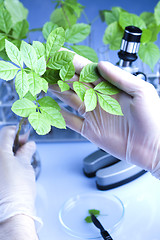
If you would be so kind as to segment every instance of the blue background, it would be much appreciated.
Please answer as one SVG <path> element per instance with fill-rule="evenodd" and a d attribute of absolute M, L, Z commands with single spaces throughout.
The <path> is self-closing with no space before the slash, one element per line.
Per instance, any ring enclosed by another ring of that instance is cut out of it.
<path fill-rule="evenodd" d="M 88 17 L 89 21 L 93 21 L 99 14 L 99 10 L 111 10 L 111 8 L 115 6 L 119 6 L 128 11 L 139 15 L 144 11 L 153 12 L 155 7 L 159 1 L 155 0 L 151 0 L 147 1 L 143 0 L 136 0 L 132 1 L 126 0 L 90 0 L 78 0 L 78 2 L 85 6 L 85 11 Z M 55 3 L 50 0 L 21 0 L 25 7 L 29 10 L 28 19 L 30 25 L 30 29 L 34 28 L 43 27 L 44 23 L 50 20 L 50 16 L 54 9 Z M 98 55 L 100 60 L 106 60 L 107 57 L 99 52 L 103 52 L 103 40 L 102 42 L 104 32 L 107 25 L 104 22 L 103 24 L 99 17 L 92 26 L 92 38 L 91 47 L 94 48 Z M 31 40 L 36 40 L 43 41 L 43 38 L 40 32 L 31 33 Z M 110 56 L 109 60 L 114 63 L 118 60 L 117 56 L 117 52 L 113 51 Z M 79 22 L 87 23 L 83 15 L 79 20 Z M 88 39 L 81 43 L 87 45 L 88 45 Z M 159 42 L 156 43 L 159 45 Z"/>

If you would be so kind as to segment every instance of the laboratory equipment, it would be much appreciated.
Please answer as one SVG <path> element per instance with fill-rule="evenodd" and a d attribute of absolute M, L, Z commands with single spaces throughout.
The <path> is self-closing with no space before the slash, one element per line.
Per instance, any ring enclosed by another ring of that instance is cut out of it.
<path fill-rule="evenodd" d="M 106 190 L 120 186 L 133 180 L 143 175 L 146 171 L 132 164 L 127 163 L 119 160 L 107 153 L 100 149 L 83 159 L 83 166 L 84 172 L 86 176 L 90 177 L 96 175 L 96 184 L 98 188 L 102 190 Z M 139 49 L 141 36 L 143 31 L 137 27 L 133 26 L 127 26 L 125 29 L 121 44 L 120 50 L 118 53 L 119 60 L 116 65 L 123 69 L 140 78 L 146 81 L 146 76 L 143 72 L 139 71 L 139 70 L 135 63 L 138 57 L 137 54 Z"/>
<path fill-rule="evenodd" d="M 135 61 L 137 60 L 138 56 L 137 54 L 139 49 L 141 36 L 142 35 L 142 31 L 140 28 L 133 26 L 127 26 L 124 31 L 124 33 L 121 44 L 120 50 L 118 53 L 119 60 L 117 64 L 118 66 L 126 71 L 127 71 L 134 75 L 139 77 L 144 80 L 146 80 L 146 76 L 143 72 L 139 71 L 139 69 L 137 65 L 136 67 Z"/>
<path fill-rule="evenodd" d="M 85 219 L 88 215 L 88 211 L 92 209 L 98 209 L 100 213 L 99 219 L 105 228 L 110 234 L 114 232 L 121 223 L 123 219 L 124 215 L 124 206 L 121 200 L 117 197 L 113 195 L 107 194 L 109 195 L 102 195 L 98 193 L 83 193 L 75 195 L 65 202 L 61 209 L 60 208 L 59 217 L 60 221 L 65 231 L 69 234 L 76 237 L 83 239 L 96 239 L 101 237 L 100 233 L 91 222 L 86 222 Z"/>
<path fill-rule="evenodd" d="M 108 240 L 113 240 L 111 236 L 110 235 L 107 230 L 106 231 L 100 222 L 94 214 L 91 214 L 91 217 L 92 221 L 96 227 L 100 229 L 101 234 L 103 238 L 103 239 Z"/>

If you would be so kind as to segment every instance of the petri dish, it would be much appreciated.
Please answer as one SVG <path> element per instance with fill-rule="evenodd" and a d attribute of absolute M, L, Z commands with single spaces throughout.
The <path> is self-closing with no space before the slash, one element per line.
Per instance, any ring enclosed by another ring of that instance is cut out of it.
<path fill-rule="evenodd" d="M 70 198 L 70 199 L 66 201 L 62 207 L 59 212 L 59 218 L 60 222 L 67 233 L 75 237 L 85 239 L 96 239 L 101 238 L 99 229 L 95 227 L 93 223 L 87 223 L 85 220 L 86 217 L 89 216 L 88 210 L 95 209 L 100 211 L 100 215 L 97 217 L 105 229 L 111 234 L 115 231 L 122 221 L 124 214 L 124 206 L 122 202 L 118 197 L 114 195 L 95 193 L 86 193 L 82 194 L 79 194 Z"/>

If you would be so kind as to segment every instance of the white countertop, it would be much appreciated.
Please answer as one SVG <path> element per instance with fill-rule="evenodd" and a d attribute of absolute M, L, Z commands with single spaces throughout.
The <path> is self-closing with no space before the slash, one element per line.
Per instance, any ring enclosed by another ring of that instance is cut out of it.
<path fill-rule="evenodd" d="M 75 240 L 79 238 L 71 236 L 65 232 L 59 221 L 59 211 L 66 200 L 77 194 L 86 193 L 99 193 L 106 196 L 110 193 L 115 195 L 120 198 L 124 205 L 125 209 L 124 219 L 117 231 L 112 234 L 113 240 L 160 240 L 160 230 L 159 224 L 160 218 L 160 182 L 148 173 L 133 181 L 120 187 L 106 191 L 101 191 L 96 188 L 95 178 L 88 178 L 84 176 L 82 168 L 83 166 L 83 159 L 91 153 L 97 150 L 96 146 L 88 142 L 83 142 L 77 143 L 56 143 L 38 144 L 37 147 L 41 160 L 42 168 L 40 176 L 37 182 L 37 200 L 36 202 L 37 214 L 42 218 L 44 225 L 39 234 L 41 240 Z"/>

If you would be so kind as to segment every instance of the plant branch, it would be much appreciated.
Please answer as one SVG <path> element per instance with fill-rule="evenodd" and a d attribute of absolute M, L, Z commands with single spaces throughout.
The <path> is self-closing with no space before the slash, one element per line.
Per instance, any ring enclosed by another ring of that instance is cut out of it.
<path fill-rule="evenodd" d="M 17 126 L 17 131 L 14 142 L 13 146 L 13 150 L 14 154 L 15 154 L 20 146 L 19 137 L 20 132 L 23 124 L 25 122 L 26 118 L 23 117 L 20 121 Z"/>
<path fill-rule="evenodd" d="M 61 4 L 61 7 L 64 14 L 64 16 L 66 19 L 68 23 L 69 27 L 71 27 L 71 24 L 69 19 L 65 11 L 64 6 L 65 5 Z"/>
<path fill-rule="evenodd" d="M 29 30 L 29 32 L 31 32 L 42 31 L 42 27 L 40 28 L 34 28 Z"/>
<path fill-rule="evenodd" d="M 82 12 L 84 16 L 87 23 L 88 24 L 90 25 L 91 23 L 89 20 L 87 15 L 84 10 Z"/>

